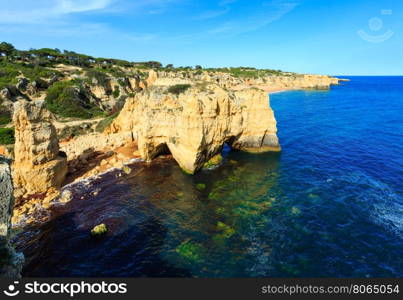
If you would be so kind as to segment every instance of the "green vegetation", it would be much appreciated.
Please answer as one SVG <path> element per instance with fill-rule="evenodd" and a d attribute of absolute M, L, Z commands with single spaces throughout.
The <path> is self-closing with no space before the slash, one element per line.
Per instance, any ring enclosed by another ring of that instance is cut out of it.
<path fill-rule="evenodd" d="M 293 73 L 285 73 L 279 70 L 258 69 L 246 67 L 230 68 L 213 68 L 205 69 L 201 65 L 176 67 L 172 64 L 168 64 L 164 67 L 159 61 L 132 62 L 124 60 L 107 58 L 99 58 L 66 50 L 47 48 L 24 50 L 17 50 L 12 44 L 5 42 L 0 42 L 0 90 L 7 89 L 4 93 L 6 99 L 10 95 L 14 101 L 18 96 L 28 98 L 34 93 L 40 97 L 46 89 L 46 104 L 49 110 L 62 117 L 69 117 L 85 119 L 103 115 L 102 109 L 107 109 L 100 104 L 100 108 L 94 104 L 94 97 L 89 86 L 99 85 L 104 87 L 107 95 L 116 99 L 116 108 L 122 108 L 127 97 L 131 97 L 130 88 L 135 88 L 130 85 L 131 80 L 144 81 L 148 77 L 149 69 L 162 70 L 166 72 L 174 72 L 178 77 L 187 78 L 192 78 L 197 75 L 208 74 L 213 75 L 217 72 L 224 72 L 236 77 L 249 78 L 265 77 L 271 75 L 278 75 L 293 76 Z M 166 92 L 177 95 L 184 93 L 190 88 L 191 84 L 179 84 L 168 87 Z M 0 125 L 11 123 L 11 117 L 6 107 L 2 108 L 0 98 Z M 112 121 L 114 116 L 110 115 L 98 124 L 97 130 L 102 132 Z M 200 81 L 195 85 L 203 91 L 207 91 L 209 82 Z M 66 134 L 80 134 L 81 130 L 72 128 L 70 133 L 66 131 Z M 26 82 L 20 80 L 21 77 L 27 78 L 31 86 L 26 91 Z M 64 78 L 73 75 L 74 79 L 69 81 Z M 111 87 L 111 79 L 119 85 Z M 206 163 L 208 167 L 216 164 Z M 172 140 L 173 144 L 178 141 Z"/>
<path fill-rule="evenodd" d="M 104 87 L 106 87 L 108 83 L 108 75 L 98 69 L 91 69 L 86 72 L 87 80 L 87 82 L 92 85 L 94 85 L 98 84 Z"/>
<path fill-rule="evenodd" d="M 44 67 L 37 65 L 24 63 L 12 62 L 7 61 L 3 60 L 4 61 L 0 61 L 0 90 L 6 87 L 9 87 L 16 84 L 18 80 L 17 76 L 22 75 L 30 80 L 31 82 L 35 81 L 37 82 L 37 86 L 39 89 L 47 86 L 41 78 L 50 78 L 53 76 L 63 76 L 60 72 Z"/>
<path fill-rule="evenodd" d="M 10 144 L 14 144 L 15 142 L 14 132 L 14 128 L 0 128 L 0 144 L 6 145 Z"/>
<path fill-rule="evenodd" d="M 222 158 L 221 154 L 216 154 L 218 155 L 213 156 L 210 160 L 203 165 L 204 168 L 208 168 L 218 165 L 222 162 L 223 158 Z"/>
<path fill-rule="evenodd" d="M 15 50 L 14 46 L 11 44 L 6 42 L 2 42 L 1 44 L 0 42 L 0 55 L 10 56 Z"/>
<path fill-rule="evenodd" d="M 197 185 L 196 183 L 196 188 L 201 191 L 205 189 L 206 188 L 206 184 L 202 183 L 198 183 Z"/>
<path fill-rule="evenodd" d="M 185 92 L 185 91 L 191 87 L 191 85 L 189 84 L 178 84 L 176 85 L 170 86 L 167 91 L 170 93 L 177 95 L 178 95 Z"/>
<path fill-rule="evenodd" d="M 198 263 L 202 261 L 202 246 L 199 244 L 188 240 L 183 242 L 176 248 L 176 253 L 177 253 L 183 258 L 187 260 L 188 262 L 193 263 Z"/>
<path fill-rule="evenodd" d="M 11 113 L 7 111 L 3 110 L 0 106 L 0 125 L 4 125 L 10 123 L 12 121 L 11 117 Z"/>
<path fill-rule="evenodd" d="M 235 230 L 229 226 L 222 222 L 218 221 L 217 224 L 217 231 L 219 231 L 218 237 L 223 238 L 228 238 L 235 234 Z"/>
<path fill-rule="evenodd" d="M 284 75 L 284 72 L 280 70 L 264 69 L 258 69 L 250 67 L 237 67 L 235 68 L 211 68 L 207 69 L 208 71 L 213 72 L 219 72 L 228 73 L 233 76 L 235 77 L 252 78 L 257 78 L 267 76 L 275 76 Z"/>
<path fill-rule="evenodd" d="M 7 87 L 11 85 L 15 85 L 17 82 L 17 78 L 16 78 L 20 73 L 13 65 L 4 61 L 0 62 L 0 90 Z"/>
<path fill-rule="evenodd" d="M 71 137 L 74 137 L 86 134 L 93 131 L 92 130 L 90 123 L 82 123 L 82 124 L 70 126 L 67 126 L 62 129 L 58 135 L 59 139 L 63 139 Z"/>
<path fill-rule="evenodd" d="M 104 114 L 101 110 L 89 101 L 88 96 L 85 91 L 80 87 L 75 86 L 73 81 L 62 81 L 54 83 L 47 91 L 47 94 L 45 99 L 48 109 L 52 112 L 63 117 L 72 117 L 85 119 L 94 117 Z"/>
<path fill-rule="evenodd" d="M 119 112 L 117 112 L 113 114 L 100 121 L 97 125 L 95 129 L 98 132 L 102 132 L 112 123 L 114 119 L 118 116 Z"/>
<path fill-rule="evenodd" d="M 118 98 L 120 94 L 120 90 L 118 86 L 115 86 L 114 90 L 113 90 L 112 94 L 114 98 Z"/>

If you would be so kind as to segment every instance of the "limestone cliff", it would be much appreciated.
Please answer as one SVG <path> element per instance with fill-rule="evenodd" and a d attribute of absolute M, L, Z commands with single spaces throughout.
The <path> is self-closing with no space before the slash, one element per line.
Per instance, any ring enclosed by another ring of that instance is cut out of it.
<path fill-rule="evenodd" d="M 9 237 L 11 226 L 11 220 L 14 203 L 13 186 L 10 169 L 9 165 L 10 161 L 0 155 L 0 277 L 6 277 L 15 278 L 20 276 L 24 260 L 22 254 L 16 253 L 9 243 Z"/>
<path fill-rule="evenodd" d="M 50 187 L 60 187 L 64 180 L 67 172 L 67 163 L 65 155 L 59 152 L 59 146 L 55 128 L 52 122 L 52 114 L 47 110 L 43 101 L 34 101 L 30 102 L 24 101 L 20 101 L 15 104 L 13 120 L 15 125 L 15 146 L 14 155 L 15 159 L 13 177 L 15 186 L 17 190 L 16 195 L 43 193 L 47 192 Z"/>
<path fill-rule="evenodd" d="M 273 112 L 269 105 L 267 93 L 261 90 L 252 88 L 236 91 L 228 91 L 215 84 L 205 86 L 194 86 L 177 95 L 168 92 L 166 87 L 154 87 L 142 92 L 127 100 L 123 109 L 117 118 L 111 125 L 106 133 L 120 133 L 131 136 L 133 140 L 137 139 L 140 154 L 144 159 L 149 161 L 161 153 L 170 152 L 181 167 L 188 173 L 193 173 L 201 168 L 205 162 L 222 150 L 223 144 L 227 143 L 236 149 L 248 151 L 279 151 L 280 147 L 278 142 L 276 124 Z"/>
<path fill-rule="evenodd" d="M 306 74 L 286 73 L 274 75 L 260 75 L 256 77 L 236 77 L 228 73 L 220 72 L 212 72 L 206 71 L 198 73 L 194 72 L 185 73 L 161 71 L 157 73 L 157 79 L 153 81 L 155 85 L 162 85 L 166 86 L 178 84 L 191 84 L 198 81 L 214 83 L 224 88 L 235 90 L 239 90 L 252 87 L 258 88 L 268 92 L 276 90 L 295 89 L 328 89 L 331 85 L 339 84 L 339 79 L 331 76 L 323 75 Z"/>

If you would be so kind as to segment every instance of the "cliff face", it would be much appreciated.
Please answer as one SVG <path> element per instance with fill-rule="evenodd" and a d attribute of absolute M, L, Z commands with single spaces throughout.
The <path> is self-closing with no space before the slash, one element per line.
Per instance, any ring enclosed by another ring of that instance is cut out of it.
<path fill-rule="evenodd" d="M 1 156 L 0 157 L 0 277 L 6 277 L 15 278 L 20 276 L 24 260 L 22 254 L 16 253 L 14 249 L 10 245 L 8 240 L 11 223 L 12 212 L 14 204 L 13 187 L 10 168 L 9 165 L 9 160 Z"/>
<path fill-rule="evenodd" d="M 239 90 L 252 87 L 258 88 L 269 92 L 274 90 L 295 89 L 327 89 L 332 85 L 339 84 L 339 79 L 337 78 L 325 75 L 320 75 L 284 73 L 283 75 L 267 75 L 248 78 L 249 77 L 236 77 L 227 73 L 219 72 L 210 73 L 208 72 L 202 72 L 201 74 L 191 73 L 185 74 L 178 72 L 171 72 L 161 71 L 157 73 L 158 79 L 153 82 L 157 85 L 190 84 L 195 81 L 201 81 L 214 83 L 224 88 L 235 90 Z"/>
<path fill-rule="evenodd" d="M 14 155 L 15 159 L 13 177 L 15 186 L 18 190 L 15 195 L 43 193 L 47 192 L 50 187 L 60 187 L 65 178 L 67 171 L 67 163 L 65 155 L 59 152 L 59 146 L 55 128 L 52 122 L 52 115 L 45 107 L 44 101 L 34 101 L 30 102 L 24 101 L 20 101 L 15 104 L 13 121 L 15 125 L 15 146 Z"/>
<path fill-rule="evenodd" d="M 171 152 L 174 158 L 186 172 L 193 173 L 201 168 L 205 162 L 221 151 L 225 142 L 236 149 L 248 151 L 279 151 L 280 147 L 278 142 L 276 124 L 273 112 L 269 106 L 267 93 L 257 89 L 249 89 L 237 91 L 227 91 L 217 85 L 213 84 L 201 87 L 194 86 L 179 95 L 168 93 L 165 87 L 154 87 L 146 91 L 136 94 L 134 98 L 129 98 L 120 114 L 107 131 L 113 133 L 131 134 L 132 139 L 137 139 L 140 155 L 146 160 L 150 160 L 162 153 Z"/>

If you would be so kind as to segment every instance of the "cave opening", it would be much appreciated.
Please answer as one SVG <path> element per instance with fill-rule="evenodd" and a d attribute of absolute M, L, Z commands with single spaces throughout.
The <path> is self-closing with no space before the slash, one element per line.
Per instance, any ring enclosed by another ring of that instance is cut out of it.
<path fill-rule="evenodd" d="M 233 136 L 231 136 L 225 141 L 222 147 L 221 153 L 222 157 L 226 157 L 230 152 L 234 150 L 232 146 L 233 144 L 237 139 L 237 137 Z"/>
<path fill-rule="evenodd" d="M 172 155 L 171 150 L 170 152 L 169 148 L 166 143 L 162 143 L 157 146 L 153 156 L 153 158 L 156 158 L 160 156 L 168 155 Z"/>

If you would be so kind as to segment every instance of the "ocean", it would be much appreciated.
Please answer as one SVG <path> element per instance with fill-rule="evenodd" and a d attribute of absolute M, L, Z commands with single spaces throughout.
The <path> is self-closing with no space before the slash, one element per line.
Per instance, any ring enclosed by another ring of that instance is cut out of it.
<path fill-rule="evenodd" d="M 114 170 L 95 180 L 82 182 L 71 188 L 74 193 L 72 202 L 53 208 L 51 220 L 39 226 L 28 228 L 16 236 L 18 250 L 23 251 L 27 261 L 22 276 L 67 277 L 71 276 L 112 277 L 403 277 L 403 77 L 343 77 L 352 80 L 322 91 L 288 91 L 270 95 L 270 101 L 278 123 L 278 134 L 282 148 L 282 153 L 251 154 L 233 151 L 226 146 L 223 152 L 224 162 L 216 168 L 190 176 L 183 173 L 172 159 L 159 158 L 151 164 L 140 162 L 132 164 L 132 173 L 128 175 L 121 171 Z M 106 236 L 95 240 L 88 232 L 102 222 L 109 228 Z"/>

